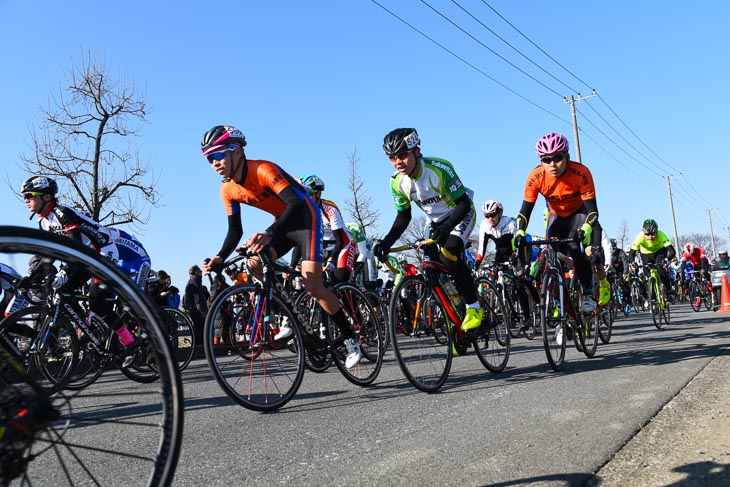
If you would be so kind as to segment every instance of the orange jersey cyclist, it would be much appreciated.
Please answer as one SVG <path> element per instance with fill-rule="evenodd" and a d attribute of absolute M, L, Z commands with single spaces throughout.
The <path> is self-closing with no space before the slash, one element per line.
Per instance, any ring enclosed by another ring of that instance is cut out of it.
<path fill-rule="evenodd" d="M 224 178 L 219 192 L 228 216 L 228 230 L 220 251 L 202 266 L 205 273 L 220 270 L 225 259 L 235 250 L 243 235 L 240 203 L 258 208 L 273 215 L 275 221 L 265 230 L 254 234 L 247 242 L 249 250 L 256 253 L 269 248 L 274 258 L 284 255 L 294 247 L 298 248 L 302 259 L 301 270 L 304 285 L 306 290 L 334 320 L 344 337 L 347 350 L 346 367 L 352 368 L 359 362 L 361 355 L 359 343 L 335 295 L 324 286 L 322 278 L 322 227 L 321 212 L 298 181 L 276 164 L 265 160 L 248 160 L 244 152 L 247 143 L 244 134 L 235 127 L 219 125 L 212 128 L 204 134 L 201 143 L 202 153 L 207 159 L 214 171 Z M 275 339 L 284 339 L 291 335 L 291 329 L 281 328 Z"/>
<path fill-rule="evenodd" d="M 396 171 L 391 178 L 390 186 L 397 213 L 395 220 L 389 232 L 374 249 L 374 254 L 384 263 L 389 249 L 404 232 L 411 220 L 411 201 L 426 213 L 430 226 L 430 237 L 454 255 L 462 255 L 468 238 L 474 228 L 476 211 L 472 200 L 471 191 L 464 186 L 451 163 L 447 160 L 422 156 L 419 137 L 415 128 L 398 128 L 387 134 L 384 139 L 383 148 Z M 470 270 L 462 259 L 452 261 L 446 258 L 433 246 L 425 247 L 425 252 L 432 260 L 441 262 L 447 267 L 453 278 L 457 289 L 467 304 L 466 314 L 461 326 L 466 331 L 478 328 L 481 323 L 483 312 L 480 307 Z"/>
<path fill-rule="evenodd" d="M 576 274 L 583 287 L 582 311 L 591 312 L 597 307 L 593 298 L 592 269 L 600 283 L 600 305 L 606 304 L 610 298 L 610 286 L 605 276 L 601 248 L 602 231 L 598 219 L 599 214 L 596 199 L 596 194 L 592 174 L 586 166 L 570 160 L 568 140 L 561 134 L 549 133 L 537 140 L 536 151 L 541 163 L 531 171 L 525 184 L 522 206 L 517 218 L 518 228 L 514 241 L 515 248 L 524 237 L 531 213 L 539 195 L 543 195 L 547 200 L 549 212 L 546 228 L 546 238 L 565 238 L 578 234 L 585 248 L 585 254 L 581 251 L 579 242 L 568 244 L 568 251 L 574 262 Z"/>

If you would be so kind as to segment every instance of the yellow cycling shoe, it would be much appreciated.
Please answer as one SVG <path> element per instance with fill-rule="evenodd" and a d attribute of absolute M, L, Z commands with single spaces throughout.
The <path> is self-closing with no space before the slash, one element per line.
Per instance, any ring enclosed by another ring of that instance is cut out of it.
<path fill-rule="evenodd" d="M 600 287 L 599 290 L 599 305 L 603 306 L 607 304 L 610 300 L 610 296 L 611 292 L 610 285 L 607 279 L 604 279 L 599 282 Z"/>
<path fill-rule="evenodd" d="M 481 309 L 467 308 L 465 317 L 460 328 L 464 331 L 472 330 L 478 328 L 481 324 L 483 316 L 483 310 Z"/>

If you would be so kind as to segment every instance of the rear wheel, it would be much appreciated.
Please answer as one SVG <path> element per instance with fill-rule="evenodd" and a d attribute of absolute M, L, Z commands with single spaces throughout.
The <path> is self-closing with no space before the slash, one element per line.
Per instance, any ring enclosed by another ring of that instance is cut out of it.
<path fill-rule="evenodd" d="M 491 372 L 501 372 L 507 366 L 511 350 L 511 341 L 504 307 L 497 287 L 492 282 L 485 278 L 481 278 L 478 282 L 478 296 L 480 305 L 483 311 L 482 323 L 478 335 L 474 340 L 474 347 L 481 362 Z"/>
<path fill-rule="evenodd" d="M 392 340 L 394 355 L 406 379 L 416 388 L 425 392 L 434 392 L 440 389 L 448 378 L 452 361 L 451 347 L 452 339 L 447 314 L 443 304 L 436 294 L 431 292 L 422 276 L 406 276 L 399 284 L 394 291 L 389 310 L 389 332 Z"/>
<path fill-rule="evenodd" d="M 183 371 L 188 366 L 192 359 L 196 344 L 195 342 L 194 325 L 192 320 L 187 314 L 180 310 L 175 308 L 166 307 L 162 309 L 166 319 L 166 324 L 170 340 L 171 350 L 178 364 L 179 371 Z"/>

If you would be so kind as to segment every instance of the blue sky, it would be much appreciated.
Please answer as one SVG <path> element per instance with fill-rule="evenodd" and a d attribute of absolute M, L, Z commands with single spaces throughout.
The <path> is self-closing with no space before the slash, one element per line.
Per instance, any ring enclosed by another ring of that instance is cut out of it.
<path fill-rule="evenodd" d="M 17 188 L 26 175 L 17 169 L 18 155 L 29 151 L 29 127 L 39 126 L 39 107 L 64 83 L 63 71 L 85 51 L 104 52 L 110 75 L 121 71 L 146 89 L 146 100 L 153 109 L 138 141 L 143 154 L 153 159 L 164 206 L 153 210 L 149 225 L 138 235 L 152 256 L 154 268 L 166 268 L 177 285 L 184 285 L 189 266 L 218 251 L 226 231 L 226 218 L 218 193 L 219 179 L 199 153 L 200 136 L 214 124 L 233 124 L 242 130 L 248 138 L 247 156 L 275 161 L 296 177 L 315 172 L 326 181 L 325 196 L 345 207 L 348 158 L 356 149 L 364 183 L 382 213 L 378 230 L 386 233 L 395 215 L 387 184 L 392 167 L 380 148 L 383 136 L 394 127 L 410 126 L 418 128 L 424 154 L 449 159 L 474 193 L 478 207 L 487 199 L 500 199 L 509 215 L 518 212 L 526 175 L 538 163 L 533 144 L 544 132 L 561 131 L 574 144 L 569 107 L 562 97 L 597 91 L 600 96 L 578 103 L 582 158 L 596 179 L 601 223 L 612 237 L 626 218 L 632 239 L 644 218 L 653 217 L 667 234 L 673 235 L 665 175 L 683 176 L 672 180 L 678 233 L 709 233 L 708 209 L 712 209 L 714 233 L 727 240 L 730 208 L 726 203 L 730 103 L 728 66 L 730 5 L 726 2 L 611 1 L 607 2 L 491 0 L 487 3 L 580 80 L 553 62 L 479 0 L 458 0 L 462 7 L 544 69 L 540 69 L 498 39 L 451 1 L 429 0 L 429 4 L 548 88 L 527 77 L 439 16 L 423 2 L 412 0 L 378 0 L 381 4 L 464 60 L 457 59 L 369 0 L 278 1 L 213 4 L 206 2 L 71 2 L 0 0 L 0 59 L 4 68 L 0 83 L 0 145 L 5 149 L 1 175 Z M 5 224 L 34 226 L 18 196 L 4 184 L 0 192 Z M 269 225 L 270 216 L 255 209 L 244 209 L 244 231 L 247 236 Z M 540 214 L 534 213 L 530 230 L 539 232 Z"/>

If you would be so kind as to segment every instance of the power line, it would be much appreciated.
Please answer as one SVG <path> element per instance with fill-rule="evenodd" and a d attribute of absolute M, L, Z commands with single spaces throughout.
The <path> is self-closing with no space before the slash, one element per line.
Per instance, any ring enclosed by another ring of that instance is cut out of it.
<path fill-rule="evenodd" d="M 538 64 L 502 37 L 467 10 L 455 0 L 450 0 L 463 11 L 487 30 L 508 46 L 511 48 L 531 63 L 553 79 L 567 88 L 571 92 L 577 92 L 577 91 L 565 83 L 550 72 Z"/>
<path fill-rule="evenodd" d="M 548 114 L 567 124 L 570 124 L 570 122 L 556 114 L 534 102 L 488 74 L 456 54 L 452 51 L 429 36 L 421 31 L 411 24 L 375 0 L 369 0 L 373 3 L 410 28 L 459 60 L 487 78 L 516 96 Z"/>
<path fill-rule="evenodd" d="M 549 91 L 562 98 L 563 96 L 559 93 L 545 84 L 522 69 L 489 47 L 474 36 L 458 25 L 441 12 L 424 0 L 419 0 L 425 5 L 452 25 L 486 49 L 521 73 L 540 85 Z"/>
<path fill-rule="evenodd" d="M 484 0 L 481 1 L 511 27 L 520 34 L 524 38 L 556 64 L 580 82 L 593 91 L 593 88 L 569 70 L 550 55 L 517 28 L 488 3 Z M 576 92 L 578 90 L 572 90 Z"/>

